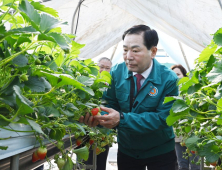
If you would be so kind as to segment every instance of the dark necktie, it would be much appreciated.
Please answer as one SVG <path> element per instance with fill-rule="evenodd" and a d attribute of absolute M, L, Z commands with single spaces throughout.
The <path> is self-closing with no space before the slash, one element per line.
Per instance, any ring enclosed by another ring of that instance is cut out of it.
<path fill-rule="evenodd" d="M 143 76 L 141 74 L 137 74 L 135 75 L 137 79 L 136 83 L 137 85 L 137 93 L 138 93 L 141 87 L 141 83 L 140 82 L 142 78 L 143 80 Z"/>

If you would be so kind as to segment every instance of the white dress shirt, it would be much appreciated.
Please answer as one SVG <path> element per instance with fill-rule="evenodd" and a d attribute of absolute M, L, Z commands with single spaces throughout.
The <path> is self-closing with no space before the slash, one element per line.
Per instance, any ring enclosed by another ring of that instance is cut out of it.
<path fill-rule="evenodd" d="M 151 60 L 151 64 L 149 68 L 142 73 L 141 74 L 143 77 L 143 79 L 141 79 L 141 82 L 140 80 L 141 88 L 146 78 L 148 78 L 149 74 L 150 75 L 153 65 L 153 60 Z M 139 73 L 137 73 L 137 72 L 133 72 L 133 76 Z"/>

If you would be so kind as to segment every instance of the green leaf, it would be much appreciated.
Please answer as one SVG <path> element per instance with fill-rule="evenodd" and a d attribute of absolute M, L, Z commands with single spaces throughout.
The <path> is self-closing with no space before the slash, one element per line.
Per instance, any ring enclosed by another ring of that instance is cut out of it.
<path fill-rule="evenodd" d="M 49 36 L 45 34 L 39 34 L 38 36 L 38 40 L 41 41 L 46 41 L 44 40 L 49 41 L 56 43 L 55 39 L 54 38 Z"/>
<path fill-rule="evenodd" d="M 3 2 L 1 6 L 0 7 L 5 6 L 13 2 L 15 0 L 3 0 Z"/>
<path fill-rule="evenodd" d="M 97 76 L 99 71 L 98 67 L 87 67 L 91 70 L 91 74 L 95 76 Z"/>
<path fill-rule="evenodd" d="M 63 168 L 61 169 L 64 170 L 72 170 L 74 165 L 70 157 L 67 157 L 67 160 Z"/>
<path fill-rule="evenodd" d="M 41 128 L 39 124 L 38 125 L 35 121 L 28 119 L 27 120 L 32 128 L 37 132 L 43 134 L 44 134 L 44 133 Z"/>
<path fill-rule="evenodd" d="M 175 113 L 178 113 L 186 110 L 190 108 L 189 107 L 186 103 L 185 101 L 181 100 L 176 100 L 173 105 L 172 107 L 172 111 Z"/>
<path fill-rule="evenodd" d="M 201 53 L 199 58 L 198 59 L 199 62 L 206 61 L 208 61 L 211 55 L 216 51 L 217 47 L 216 43 L 215 45 L 214 42 L 210 42 L 212 43 L 208 45 Z"/>
<path fill-rule="evenodd" d="M 198 151 L 198 155 L 202 156 L 200 157 L 205 157 L 206 161 L 210 162 L 214 162 L 218 160 L 219 158 L 219 154 L 217 153 L 211 152 L 211 146 L 214 145 L 214 142 L 210 142 L 203 146 L 204 147 L 199 150 Z"/>
<path fill-rule="evenodd" d="M 198 91 L 202 86 L 201 84 L 196 84 L 194 85 L 189 87 L 187 92 L 188 94 L 192 94 Z"/>
<path fill-rule="evenodd" d="M 22 117 L 16 122 L 18 123 L 27 124 L 28 125 L 29 124 L 28 120 L 24 117 Z"/>
<path fill-rule="evenodd" d="M 0 146 L 0 150 L 7 150 L 8 148 L 8 146 Z"/>
<path fill-rule="evenodd" d="M 213 96 L 217 99 L 220 99 L 222 96 L 222 85 L 220 85 L 217 87 L 216 94 Z"/>
<path fill-rule="evenodd" d="M 52 33 L 48 33 L 47 35 L 53 38 L 58 45 L 66 52 L 68 52 L 70 48 L 67 42 L 66 41 L 65 37 L 61 34 L 54 32 L 50 32 Z"/>
<path fill-rule="evenodd" d="M 1 127 L 7 126 L 11 123 L 10 122 L 3 120 L 5 119 L 0 118 L 0 127 L 3 126 Z"/>
<path fill-rule="evenodd" d="M 60 115 L 59 111 L 55 108 L 52 106 L 46 106 L 45 109 L 45 114 L 49 117 L 59 117 Z"/>
<path fill-rule="evenodd" d="M 88 66 L 90 66 L 88 65 L 95 63 L 91 60 L 93 59 L 87 59 L 83 61 L 85 62 L 84 63 Z"/>
<path fill-rule="evenodd" d="M 27 37 L 21 36 L 23 37 L 19 37 L 15 46 L 17 47 L 25 42 L 27 42 L 31 43 L 31 40 Z"/>
<path fill-rule="evenodd" d="M 178 85 L 185 83 L 189 81 L 189 77 L 184 77 L 180 79 L 178 83 Z"/>
<path fill-rule="evenodd" d="M 33 92 L 45 92 L 51 89 L 51 85 L 42 77 L 38 78 L 40 77 L 34 76 L 29 76 L 28 82 L 27 80 L 25 83 L 25 85 Z"/>
<path fill-rule="evenodd" d="M 218 160 L 220 158 L 219 155 L 211 152 L 209 153 L 208 151 L 208 153 L 205 158 L 206 158 L 206 161 L 210 162 L 214 162 Z"/>
<path fill-rule="evenodd" d="M 78 68 L 78 70 L 82 69 L 84 67 L 78 62 L 80 61 L 74 60 L 70 62 L 70 66 L 76 66 L 74 67 Z"/>
<path fill-rule="evenodd" d="M 94 96 L 96 94 L 94 92 L 91 88 L 87 87 L 82 87 L 84 90 L 85 91 L 91 95 Z"/>
<path fill-rule="evenodd" d="M 182 101 L 183 98 L 179 96 L 172 96 L 168 97 L 165 97 L 164 100 L 163 104 L 164 104 L 177 99 L 181 99 Z"/>
<path fill-rule="evenodd" d="M 66 105 L 66 109 L 71 110 L 69 111 L 80 110 L 75 106 L 73 104 L 73 103 L 67 103 Z"/>
<path fill-rule="evenodd" d="M 76 121 L 73 122 L 77 125 L 77 126 L 79 130 L 81 130 L 85 135 L 86 133 L 86 132 L 84 128 L 83 129 L 84 124 L 82 123 L 80 123 Z"/>
<path fill-rule="evenodd" d="M 47 7 L 42 4 L 39 3 L 41 2 L 36 2 L 32 1 L 31 4 L 35 9 L 40 11 L 45 12 L 49 14 L 50 14 L 55 17 L 59 17 L 58 14 L 58 13 L 55 9 L 48 7 Z"/>
<path fill-rule="evenodd" d="M 55 60 L 54 60 L 58 67 L 59 65 L 59 68 L 62 64 L 64 60 L 64 53 L 62 50 L 60 53 Z"/>
<path fill-rule="evenodd" d="M 218 61 L 213 68 L 207 75 L 208 76 L 206 76 L 211 83 L 218 83 L 222 81 L 222 61 Z"/>
<path fill-rule="evenodd" d="M 16 102 L 16 98 L 15 95 L 8 96 L 2 95 L 1 95 L 0 101 L 12 107 L 16 107 L 17 106 Z"/>
<path fill-rule="evenodd" d="M 40 77 L 46 77 L 48 81 L 49 81 L 52 86 L 56 86 L 58 82 L 59 78 L 59 74 L 54 74 L 46 72 L 39 70 L 38 70 L 32 74 L 34 75 L 38 75 Z"/>
<path fill-rule="evenodd" d="M 69 117 L 73 117 L 74 116 L 74 112 L 72 112 L 68 110 L 59 109 L 61 110 L 59 111 Z"/>
<path fill-rule="evenodd" d="M 16 95 L 16 102 L 19 107 L 22 107 L 22 110 L 21 108 L 20 114 L 24 115 L 25 114 L 32 113 L 34 111 L 32 107 L 30 106 L 33 106 L 33 103 L 25 97 L 22 94 L 19 86 L 15 85 L 14 84 L 13 88 Z"/>
<path fill-rule="evenodd" d="M 194 136 L 189 138 L 185 141 L 185 143 L 188 149 L 189 148 L 191 150 L 196 150 L 195 147 L 196 149 L 196 145 L 198 141 L 199 140 L 201 139 L 196 136 Z"/>
<path fill-rule="evenodd" d="M 217 105 L 217 112 L 221 112 L 222 110 L 222 98 L 218 100 Z"/>
<path fill-rule="evenodd" d="M 89 77 L 84 76 L 81 76 L 77 77 L 77 80 L 81 83 L 87 86 L 90 86 L 94 83 L 94 79 Z"/>
<path fill-rule="evenodd" d="M 6 32 L 3 34 L 1 35 L 0 33 L 0 40 L 5 38 L 6 37 L 11 35 L 14 34 L 18 33 L 19 34 L 24 33 L 28 34 L 26 33 L 37 33 L 35 29 L 31 26 L 27 26 L 29 27 L 18 28 L 9 30 L 10 31 Z"/>
<path fill-rule="evenodd" d="M 52 61 L 45 63 L 45 66 L 48 66 L 51 70 L 56 71 L 57 71 L 58 67 L 56 63 L 54 63 L 56 62 L 52 60 Z"/>
<path fill-rule="evenodd" d="M 177 116 L 169 115 L 166 120 L 168 126 L 172 126 L 177 120 L 181 119 L 181 116 Z"/>
<path fill-rule="evenodd" d="M 85 146 L 83 147 L 82 148 L 73 150 L 73 152 L 77 155 L 77 159 L 79 160 L 84 159 L 86 162 L 88 159 L 89 155 L 89 151 L 87 147 Z"/>
<path fill-rule="evenodd" d="M 12 63 L 17 66 L 19 67 L 23 67 L 27 65 L 28 64 L 28 60 L 26 56 L 21 54 L 19 55 L 15 58 L 12 60 Z"/>
<path fill-rule="evenodd" d="M 199 72 L 198 71 L 194 71 L 191 73 L 192 75 L 191 81 L 196 84 L 199 83 L 199 78 L 198 80 L 199 76 L 198 78 L 199 74 Z"/>
<path fill-rule="evenodd" d="M 80 54 L 80 49 L 84 47 L 86 45 L 84 44 L 80 44 L 74 41 L 72 41 L 71 46 L 71 53 L 70 51 L 71 55 L 72 55 L 76 56 L 74 55 L 78 56 L 76 55 Z"/>
<path fill-rule="evenodd" d="M 220 46 L 222 46 L 222 28 L 221 28 L 218 30 L 217 31 L 214 35 L 213 39 L 216 44 Z"/>
<path fill-rule="evenodd" d="M 39 25 L 40 21 L 40 15 L 28 1 L 29 0 L 23 0 L 19 6 L 19 7 L 18 9 L 26 14 L 30 19 L 32 21 L 36 24 Z"/>
<path fill-rule="evenodd" d="M 65 85 L 70 85 L 75 86 L 73 87 L 83 90 L 85 89 L 81 86 L 85 86 L 83 84 L 74 79 L 71 75 L 65 74 L 60 74 L 59 77 L 61 78 L 61 82 L 60 82 L 56 85 L 59 87 Z"/>
<path fill-rule="evenodd" d="M 189 89 L 189 87 L 193 85 L 193 84 L 192 80 L 190 80 L 188 81 L 181 86 L 180 91 L 185 91 Z"/>
<path fill-rule="evenodd" d="M 62 22 L 55 18 L 47 14 L 43 13 L 44 14 L 41 14 L 40 29 L 42 32 L 47 33 L 52 29 L 57 27 L 62 24 L 67 24 L 67 22 Z"/>

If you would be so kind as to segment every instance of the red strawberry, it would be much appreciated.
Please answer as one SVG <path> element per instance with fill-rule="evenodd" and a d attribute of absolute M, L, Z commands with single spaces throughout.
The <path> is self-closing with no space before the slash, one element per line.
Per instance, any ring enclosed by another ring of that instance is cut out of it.
<path fill-rule="evenodd" d="M 32 162 L 35 162 L 39 160 L 41 158 L 38 157 L 37 150 L 34 152 L 33 151 L 32 158 Z"/>
<path fill-rule="evenodd" d="M 82 142 L 82 138 L 81 140 L 80 138 L 76 140 L 76 145 L 79 146 L 80 146 Z"/>
<path fill-rule="evenodd" d="M 90 145 L 92 145 L 94 142 L 94 140 L 92 139 L 89 140 Z"/>
<path fill-rule="evenodd" d="M 191 153 L 195 154 L 196 152 L 197 151 L 192 151 L 191 149 Z"/>
<path fill-rule="evenodd" d="M 210 163 L 210 165 L 215 166 L 217 165 L 217 162 L 212 162 L 214 163 Z"/>
<path fill-rule="evenodd" d="M 96 155 L 100 154 L 101 152 L 101 150 L 98 146 L 96 149 Z"/>
<path fill-rule="evenodd" d="M 44 147 L 39 147 L 37 151 L 38 157 L 41 159 L 39 160 L 43 160 L 45 157 L 47 153 L 47 149 Z"/>
<path fill-rule="evenodd" d="M 91 109 L 91 112 L 93 116 L 100 115 L 101 115 L 100 112 L 100 108 L 99 107 Z"/>

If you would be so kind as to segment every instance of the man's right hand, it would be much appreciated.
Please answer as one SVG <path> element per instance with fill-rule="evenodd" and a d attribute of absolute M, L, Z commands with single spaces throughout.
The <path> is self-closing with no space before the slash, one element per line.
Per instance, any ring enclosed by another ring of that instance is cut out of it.
<path fill-rule="evenodd" d="M 89 126 L 90 127 L 94 127 L 98 125 L 99 123 L 99 121 L 94 119 L 94 117 L 89 114 L 91 113 L 86 113 L 85 117 L 83 116 L 80 117 L 79 122 L 83 123 Z"/>

